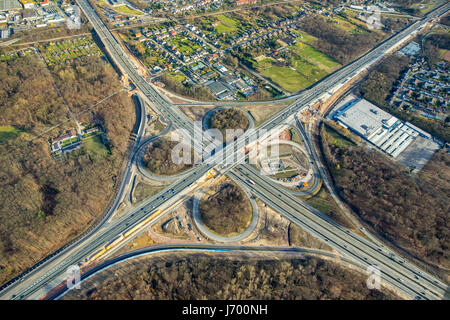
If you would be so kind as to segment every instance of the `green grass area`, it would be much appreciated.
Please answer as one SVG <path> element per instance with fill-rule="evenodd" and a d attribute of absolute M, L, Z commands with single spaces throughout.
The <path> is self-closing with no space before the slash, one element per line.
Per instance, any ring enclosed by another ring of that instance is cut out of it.
<path fill-rule="evenodd" d="M 364 22 L 354 17 L 350 14 L 349 15 L 345 14 L 344 16 L 335 16 L 332 18 L 328 18 L 327 21 L 331 24 L 335 26 L 348 33 L 366 33 L 370 32 L 367 28 L 367 24 Z M 381 32 L 382 34 L 382 31 L 378 31 L 376 32 Z"/>
<path fill-rule="evenodd" d="M 258 62 L 258 69 L 261 70 L 263 75 L 275 82 L 285 89 L 290 92 L 295 92 L 308 86 L 323 78 L 326 75 L 340 67 L 340 64 L 325 54 L 302 42 L 299 42 L 289 47 L 290 50 L 295 53 L 295 57 L 290 62 L 291 66 L 276 66 L 273 60 L 268 59 L 264 59 Z"/>
<path fill-rule="evenodd" d="M 5 54 L 0 56 L 0 62 L 5 62 L 10 61 L 17 57 L 17 54 L 9 55 L 10 54 Z"/>
<path fill-rule="evenodd" d="M 290 92 L 295 92 L 309 85 L 310 83 L 309 79 L 308 79 L 297 71 L 285 66 L 278 66 L 274 65 L 270 59 L 265 59 L 258 62 L 258 67 L 262 70 L 262 74 L 266 77 L 270 79 L 278 84 L 286 90 Z"/>
<path fill-rule="evenodd" d="M 310 45 L 315 42 L 317 38 L 299 30 L 293 30 L 297 34 L 302 36 L 297 39 L 297 44 L 289 46 L 289 50 L 295 54 L 291 60 L 289 66 L 276 65 L 276 62 L 270 59 L 264 59 L 258 62 L 258 69 L 263 75 L 279 85 L 289 92 L 296 92 L 318 81 L 328 74 L 340 67 L 341 65 L 329 56 L 317 50 Z"/>
<path fill-rule="evenodd" d="M 271 176 L 271 177 L 276 179 L 289 178 L 293 177 L 298 175 L 298 172 L 295 170 L 286 170 L 288 171 L 283 171 Z"/>
<path fill-rule="evenodd" d="M 311 63 L 328 72 L 332 71 L 341 65 L 333 59 L 327 55 L 306 44 L 301 43 L 298 43 L 290 48 L 290 49 L 296 53 L 301 57 Z"/>
<path fill-rule="evenodd" d="M 355 143 L 354 143 L 331 127 L 327 125 L 326 124 L 325 129 L 327 134 L 327 138 L 329 143 L 339 147 L 344 147 L 355 146 Z"/>
<path fill-rule="evenodd" d="M 319 192 L 314 196 L 304 201 L 308 204 L 321 212 L 325 214 L 329 215 L 334 212 L 332 211 L 335 209 L 331 202 L 332 200 L 331 196 L 330 196 L 326 190 L 322 187 Z"/>
<path fill-rule="evenodd" d="M 151 185 L 140 182 L 138 182 L 135 187 L 133 194 L 136 203 L 138 203 L 144 200 L 149 198 L 163 189 L 166 186 L 159 186 Z"/>
<path fill-rule="evenodd" d="M 216 31 L 221 34 L 222 33 L 232 33 L 237 31 L 238 29 L 239 22 L 236 20 L 222 14 L 215 17 L 219 20 L 219 23 L 215 28 Z"/>
<path fill-rule="evenodd" d="M 23 130 L 18 129 L 12 126 L 0 126 L 0 143 L 2 143 L 6 141 L 7 140 L 15 138 L 20 135 L 21 132 L 23 132 Z"/>
<path fill-rule="evenodd" d="M 344 13 L 346 18 L 345 19 L 356 26 L 361 27 L 359 28 L 365 29 L 367 28 L 367 24 L 366 22 L 359 19 L 358 17 L 359 13 L 350 10 L 346 10 Z"/>
<path fill-rule="evenodd" d="M 335 16 L 335 17 L 327 19 L 328 22 L 341 29 L 347 32 L 354 32 L 357 28 L 357 27 L 345 19 L 342 18 L 338 16 Z"/>
<path fill-rule="evenodd" d="M 94 137 L 87 139 L 83 141 L 83 145 L 89 153 L 103 157 L 107 157 L 111 154 L 109 149 L 102 143 L 102 140 L 100 136 L 94 136 Z"/>
<path fill-rule="evenodd" d="M 292 129 L 289 129 L 289 130 L 291 134 L 291 141 L 292 141 L 301 145 L 303 145 L 303 142 L 301 138 L 298 134 L 296 130 Z"/>
<path fill-rule="evenodd" d="M 143 15 L 143 13 L 139 11 L 135 10 L 131 8 L 126 5 L 122 5 L 120 6 L 114 7 L 114 10 L 119 12 L 122 13 L 130 15 Z"/>
<path fill-rule="evenodd" d="M 426 14 L 427 13 L 433 9 L 438 5 L 444 1 L 440 0 L 432 0 L 430 1 L 425 1 L 425 3 L 421 2 L 422 3 L 416 3 L 412 5 L 411 4 L 411 8 L 419 9 L 422 14 Z"/>
<path fill-rule="evenodd" d="M 448 53 L 446 53 L 450 50 L 444 49 L 440 49 L 440 57 L 441 59 L 445 59 L 446 61 L 446 55 L 448 55 Z"/>
<path fill-rule="evenodd" d="M 314 43 L 317 39 L 317 38 L 303 31 L 299 30 L 293 30 L 293 32 L 301 36 L 302 37 L 298 38 L 297 37 L 298 41 L 302 42 L 306 44 L 310 44 Z"/>
<path fill-rule="evenodd" d="M 171 72 L 167 74 L 168 76 L 169 77 L 174 80 L 178 82 L 183 82 L 186 78 L 186 76 L 181 72 Z"/>

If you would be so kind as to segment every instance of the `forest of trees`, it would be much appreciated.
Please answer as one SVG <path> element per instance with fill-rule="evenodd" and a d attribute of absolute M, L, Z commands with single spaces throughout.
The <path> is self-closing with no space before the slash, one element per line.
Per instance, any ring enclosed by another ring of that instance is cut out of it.
<path fill-rule="evenodd" d="M 202 199 L 199 204 L 199 211 L 201 218 L 205 225 L 218 234 L 226 235 L 234 233 L 241 233 L 247 228 L 250 222 L 252 214 L 252 208 L 249 200 L 242 190 L 233 183 L 225 183 L 218 186 L 215 194 L 205 199 Z"/>
<path fill-rule="evenodd" d="M 323 127 L 321 133 L 322 149 L 327 163 L 340 196 L 345 200 L 358 215 L 378 233 L 421 260 L 445 268 L 449 268 L 449 244 L 448 213 L 450 209 L 449 194 L 447 189 L 440 190 L 420 181 L 415 181 L 398 165 L 373 150 L 368 150 L 362 147 L 338 146 L 329 143 Z M 434 166 L 436 176 L 446 175 L 450 171 L 448 154 L 445 161 L 439 161 L 439 165 Z"/>
<path fill-rule="evenodd" d="M 393 32 L 397 32 L 406 27 L 410 22 L 411 24 L 412 20 L 407 18 L 389 17 L 382 17 L 381 21 L 383 25 L 383 30 L 390 33 Z"/>
<path fill-rule="evenodd" d="M 447 32 L 440 32 L 438 33 L 432 33 L 428 35 L 424 38 L 422 51 L 424 56 L 427 61 L 428 65 L 431 67 L 441 60 L 441 49 L 449 50 L 450 46 L 450 34 Z"/>
<path fill-rule="evenodd" d="M 361 33 L 349 33 L 329 23 L 321 16 L 312 16 L 304 19 L 299 23 L 299 27 L 306 32 L 318 38 L 319 39 L 312 44 L 320 51 L 326 54 L 343 65 L 355 59 L 374 46 L 384 38 L 380 33 L 367 30 L 367 32 Z"/>
<path fill-rule="evenodd" d="M 160 175 L 173 175 L 184 171 L 192 167 L 193 159 L 192 157 L 190 164 L 183 163 L 177 164 L 173 162 L 172 155 L 172 149 L 180 142 L 172 141 L 162 138 L 160 138 L 150 143 L 143 157 L 143 162 L 146 167 L 153 173 Z M 182 153 L 180 153 L 180 157 L 182 157 Z"/>
<path fill-rule="evenodd" d="M 375 105 L 388 107 L 389 106 L 386 100 L 391 92 L 394 84 L 400 76 L 401 72 L 406 68 L 409 63 L 409 59 L 407 56 L 391 55 L 386 58 L 382 63 L 377 65 L 373 71 L 368 76 L 359 89 L 359 94 L 366 99 L 372 101 Z"/>
<path fill-rule="evenodd" d="M 408 14 L 413 15 L 422 15 L 420 9 L 418 8 L 412 7 L 413 5 L 424 1 L 422 0 L 393 0 L 392 2 L 397 6 L 397 10 L 402 11 Z"/>
<path fill-rule="evenodd" d="M 83 283 L 81 290 L 71 290 L 62 299 L 67 300 L 79 299 L 102 300 L 106 299 L 119 300 L 183 300 L 218 299 L 231 300 L 235 299 L 246 300 L 252 299 L 261 300 L 324 300 L 329 299 L 352 300 L 382 300 L 399 298 L 383 287 L 379 290 L 368 290 L 366 283 L 367 275 L 332 262 L 315 257 L 308 257 L 292 259 L 282 258 L 278 260 L 259 257 L 258 259 L 253 257 L 214 256 L 202 254 L 194 254 L 184 257 L 168 257 L 155 262 L 151 257 L 126 266 L 118 265 L 89 279 Z"/>
<path fill-rule="evenodd" d="M 68 159 L 57 162 L 50 155 L 48 139 L 67 129 L 76 127 L 74 123 L 70 121 L 40 138 L 30 139 L 68 118 L 67 110 L 52 83 L 53 78 L 72 111 L 80 111 L 92 106 L 93 102 L 100 100 L 120 86 L 119 77 L 106 62 L 97 57 L 87 57 L 59 66 L 54 73 L 46 69 L 42 61 L 32 55 L 0 64 L 0 126 L 9 125 L 23 130 L 20 134 L 0 142 L 0 284 L 29 267 L 73 238 L 91 225 L 103 212 L 113 194 L 114 186 L 117 181 L 121 164 L 128 146 L 128 138 L 135 121 L 135 108 L 132 101 L 125 92 L 116 95 L 78 119 L 85 122 L 98 121 L 105 127 L 112 154 L 106 157 L 96 156 L 83 147 L 69 155 Z"/>
<path fill-rule="evenodd" d="M 450 15 L 446 15 L 446 16 L 441 18 L 440 23 L 447 26 L 450 26 Z"/>
<path fill-rule="evenodd" d="M 222 109 L 215 111 L 209 120 L 209 127 L 218 129 L 222 133 L 224 140 L 227 140 L 226 133 L 226 129 L 238 129 L 247 130 L 249 126 L 249 121 L 246 115 L 241 111 L 231 108 L 227 109 Z"/>
<path fill-rule="evenodd" d="M 410 122 L 428 132 L 434 136 L 450 143 L 450 124 L 447 122 L 442 122 L 424 118 L 410 110 L 404 110 L 390 105 L 387 101 L 391 94 L 395 83 L 400 77 L 402 71 L 407 67 L 409 60 L 406 56 L 393 55 L 389 56 L 373 70 L 363 82 L 358 90 L 360 95 L 388 112 L 401 119 Z"/>

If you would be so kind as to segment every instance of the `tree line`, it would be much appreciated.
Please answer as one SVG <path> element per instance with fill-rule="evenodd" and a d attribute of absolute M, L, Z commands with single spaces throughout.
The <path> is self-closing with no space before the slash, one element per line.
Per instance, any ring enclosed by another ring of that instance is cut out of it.
<path fill-rule="evenodd" d="M 366 284 L 367 276 L 356 270 L 352 270 L 331 261 L 311 256 L 291 259 L 285 258 L 275 259 L 247 256 L 225 256 L 197 254 L 178 257 L 164 257 L 157 260 L 149 258 L 141 263 L 135 263 L 124 266 L 122 264 L 93 277 L 84 282 L 81 290 L 71 290 L 62 299 L 67 300 L 81 299 L 94 300 L 197 300 L 201 299 L 240 300 L 342 300 L 378 300 L 399 299 L 397 296 L 383 287 L 379 290 L 369 290 Z"/>

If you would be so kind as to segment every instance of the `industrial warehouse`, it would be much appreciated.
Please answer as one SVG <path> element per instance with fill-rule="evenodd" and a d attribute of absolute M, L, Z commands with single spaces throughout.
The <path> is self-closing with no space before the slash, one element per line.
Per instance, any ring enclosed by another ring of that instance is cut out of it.
<path fill-rule="evenodd" d="M 408 122 L 404 122 L 379 108 L 366 100 L 350 95 L 339 104 L 336 110 L 330 117 L 344 127 L 359 135 L 385 153 L 397 159 L 402 163 L 410 167 L 421 168 L 428 160 L 435 151 L 439 149 L 439 145 L 431 135 Z"/>

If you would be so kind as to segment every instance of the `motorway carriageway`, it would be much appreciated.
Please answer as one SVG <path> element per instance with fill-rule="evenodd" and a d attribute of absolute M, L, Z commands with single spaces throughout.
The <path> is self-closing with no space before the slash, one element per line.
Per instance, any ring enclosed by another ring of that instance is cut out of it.
<path fill-rule="evenodd" d="M 301 200 L 290 194 L 288 190 L 279 187 L 265 177 L 261 177 L 256 169 L 248 166 L 239 166 L 237 170 L 235 169 L 229 173 L 231 178 L 247 185 L 253 193 L 276 210 L 283 213 L 289 220 L 294 222 L 318 237 L 337 250 L 368 266 L 377 263 L 385 279 L 414 297 L 419 296 L 426 299 L 441 299 L 447 296 L 447 286 L 428 275 L 422 274 L 389 256 L 379 247 L 359 236 L 320 214 L 312 212 L 312 208 L 304 204 Z M 255 184 L 248 183 L 248 179 L 253 180 Z"/>
<path fill-rule="evenodd" d="M 349 259 L 331 252 L 316 249 L 297 247 L 283 247 L 261 246 L 222 245 L 204 244 L 167 244 L 149 247 L 132 251 L 106 261 L 94 267 L 81 275 L 80 284 L 93 276 L 114 266 L 121 263 L 144 256 L 157 253 L 172 252 L 200 252 L 237 253 L 241 252 L 256 253 L 297 254 L 305 254 L 319 256 L 324 256 L 343 261 L 365 271 L 365 267 L 352 259 Z M 55 300 L 59 299 L 70 290 L 64 285 L 62 288 L 51 293 L 46 299 L 51 300 Z"/>

